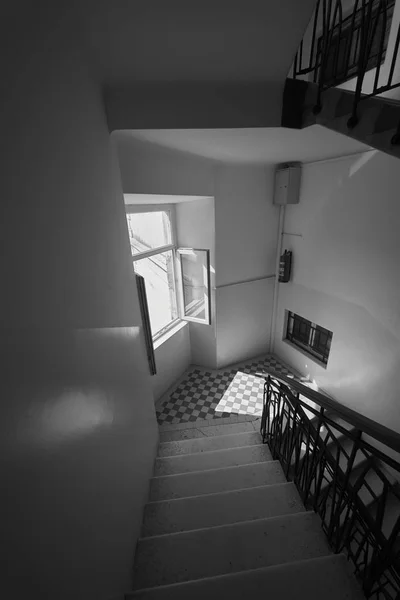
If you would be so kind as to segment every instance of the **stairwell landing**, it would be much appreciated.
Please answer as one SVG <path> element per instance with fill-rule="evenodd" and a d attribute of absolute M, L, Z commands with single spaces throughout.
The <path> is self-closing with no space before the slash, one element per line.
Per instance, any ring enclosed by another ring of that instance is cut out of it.
<path fill-rule="evenodd" d="M 246 416 L 238 421 L 240 417 L 160 426 L 160 443 L 150 488 L 149 501 L 145 507 L 143 525 L 135 556 L 133 590 L 125 598 L 149 600 L 223 598 L 237 599 L 252 598 L 261 593 L 272 600 L 306 599 L 311 600 L 358 600 L 364 597 L 344 556 L 332 554 L 317 515 L 306 511 L 294 484 L 287 482 L 279 462 L 273 460 L 267 445 L 261 444 L 260 419 Z"/>

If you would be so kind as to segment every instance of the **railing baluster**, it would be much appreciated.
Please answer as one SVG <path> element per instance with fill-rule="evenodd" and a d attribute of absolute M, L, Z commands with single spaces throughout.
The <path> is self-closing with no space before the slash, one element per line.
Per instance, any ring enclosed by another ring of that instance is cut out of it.
<path fill-rule="evenodd" d="M 394 70 L 396 65 L 400 42 L 400 26 L 399 24 L 398 28 L 395 44 L 393 53 L 392 58 L 390 70 L 388 80 L 388 86 L 392 85 L 393 76 L 394 74 Z"/>
<path fill-rule="evenodd" d="M 380 74 L 382 60 L 384 48 L 384 43 L 386 35 L 387 19 L 387 0 L 380 0 L 377 21 L 378 23 L 382 10 L 382 24 L 378 55 L 377 64 L 373 88 L 375 94 L 377 90 Z"/>
<path fill-rule="evenodd" d="M 362 10 L 360 36 L 360 43 L 357 78 L 356 83 L 356 87 L 353 104 L 352 114 L 347 123 L 348 128 L 351 129 L 357 125 L 358 121 L 358 117 L 357 113 L 359 101 L 360 101 L 368 57 L 365 56 L 368 48 L 368 38 L 371 14 L 372 6 L 372 1 L 370 0 L 368 6 L 368 12 L 367 9 L 366 0 L 362 0 L 362 5 L 361 12 Z"/>
<path fill-rule="evenodd" d="M 317 4 L 316 4 L 314 21 L 313 28 L 311 44 L 309 62 L 309 66 L 310 70 L 312 68 L 312 64 L 315 47 L 315 43 L 316 35 L 317 25 L 319 14 L 319 10 L 321 2 L 321 0 L 318 0 Z M 316 56 L 316 60 L 317 62 L 317 58 Z"/>

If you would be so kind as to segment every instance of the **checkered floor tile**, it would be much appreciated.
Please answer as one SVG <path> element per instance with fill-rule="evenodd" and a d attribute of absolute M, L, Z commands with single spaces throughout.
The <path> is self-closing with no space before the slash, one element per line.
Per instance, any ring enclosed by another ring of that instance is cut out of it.
<path fill-rule="evenodd" d="M 262 360 L 255 362 L 248 362 L 231 370 L 209 371 L 205 369 L 193 369 L 171 394 L 167 401 L 162 404 L 157 412 L 157 417 L 159 424 L 168 423 L 177 423 L 207 419 L 227 417 L 232 414 L 261 416 L 262 410 L 264 380 L 255 374 L 262 371 L 264 367 L 269 367 L 282 374 L 287 374 L 291 372 L 273 356 L 269 356 Z"/>

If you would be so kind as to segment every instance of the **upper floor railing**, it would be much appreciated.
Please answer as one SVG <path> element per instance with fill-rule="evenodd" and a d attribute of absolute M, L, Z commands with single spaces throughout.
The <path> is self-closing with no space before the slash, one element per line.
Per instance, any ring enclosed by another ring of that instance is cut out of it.
<path fill-rule="evenodd" d="M 268 443 L 274 458 L 280 460 L 288 479 L 294 481 L 299 490 L 306 508 L 315 510 L 321 517 L 323 528 L 334 552 L 346 552 L 367 598 L 399 600 L 400 596 L 400 466 L 398 459 L 400 448 L 400 435 L 293 379 L 267 369 L 261 375 L 265 378 L 263 411 L 261 429 L 264 442 Z"/>
<path fill-rule="evenodd" d="M 394 20 L 396 0 L 351 0 L 350 4 L 344 0 L 317 0 L 313 20 L 300 45 L 293 64 L 293 78 L 306 77 L 318 85 L 318 99 L 313 111 L 317 114 L 322 110 L 322 98 L 324 90 L 353 80 L 354 100 L 352 114 L 348 122 L 349 129 L 358 123 L 357 108 L 360 102 L 365 98 L 382 94 L 400 86 L 400 77 L 397 72 L 400 65 L 398 58 L 400 39 L 400 25 Z"/>

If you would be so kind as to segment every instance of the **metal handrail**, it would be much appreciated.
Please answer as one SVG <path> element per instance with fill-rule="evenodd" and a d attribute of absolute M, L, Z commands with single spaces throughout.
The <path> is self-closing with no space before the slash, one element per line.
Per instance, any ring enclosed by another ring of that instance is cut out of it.
<path fill-rule="evenodd" d="M 317 101 L 314 107 L 314 114 L 321 112 L 324 91 L 350 79 L 356 78 L 352 113 L 347 126 L 352 129 L 358 122 L 357 110 L 360 102 L 366 98 L 379 95 L 400 86 L 400 81 L 394 80 L 400 44 L 400 23 L 397 28 L 397 32 L 391 58 L 389 57 L 387 73 L 382 73 L 382 62 L 388 60 L 386 46 L 388 39 L 387 28 L 394 10 L 395 0 L 355 0 L 350 14 L 344 16 L 342 0 L 317 0 L 312 26 L 311 40 L 302 39 L 293 64 L 293 78 L 308 76 L 318 85 Z M 376 67 L 371 90 L 366 94 L 363 88 L 366 72 Z M 308 41 L 308 58 L 305 47 Z M 392 140 L 395 144 L 400 140 Z"/>
<path fill-rule="evenodd" d="M 262 373 L 256 374 L 265 378 L 261 432 L 263 441 L 269 445 L 273 458 L 280 461 L 288 479 L 296 484 L 306 508 L 314 510 L 320 515 L 323 529 L 334 552 L 346 552 L 367 598 L 397 600 L 400 596 L 400 491 L 396 478 L 391 475 L 390 468 L 400 474 L 400 464 L 363 438 L 364 433 L 384 443 L 393 450 L 397 450 L 400 436 L 334 401 L 326 396 L 309 388 L 296 380 L 267 369 Z M 334 419 L 338 416 L 352 426 L 350 430 Z M 306 401 L 311 400 L 316 406 L 310 406 Z"/>
<path fill-rule="evenodd" d="M 325 409 L 334 412 L 349 424 L 373 438 L 396 452 L 400 453 L 400 434 L 355 411 L 322 393 L 311 388 L 303 384 L 294 378 L 289 377 L 268 368 L 257 374 L 262 377 L 270 375 L 274 379 L 284 384 Z M 312 410 L 308 405 L 307 410 Z"/>

